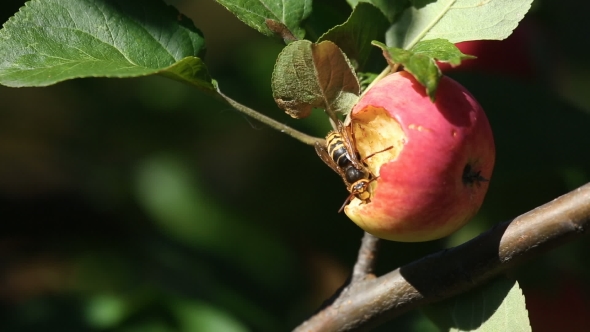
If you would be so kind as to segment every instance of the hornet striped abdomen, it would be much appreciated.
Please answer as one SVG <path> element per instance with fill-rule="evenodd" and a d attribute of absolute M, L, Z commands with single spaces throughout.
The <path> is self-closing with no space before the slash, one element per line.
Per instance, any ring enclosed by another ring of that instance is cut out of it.
<path fill-rule="evenodd" d="M 342 135 L 332 130 L 326 137 L 326 145 L 330 158 L 342 169 L 346 168 L 346 167 L 351 165 L 351 158 L 343 142 Z"/>
<path fill-rule="evenodd" d="M 326 137 L 326 144 L 315 143 L 315 148 L 319 157 L 338 174 L 341 176 L 350 194 L 339 211 L 341 211 L 348 202 L 355 196 L 364 203 L 370 202 L 369 184 L 376 179 L 366 167 L 359 159 L 358 152 L 355 146 L 353 138 L 348 128 L 338 121 L 336 130 L 330 131 Z"/>

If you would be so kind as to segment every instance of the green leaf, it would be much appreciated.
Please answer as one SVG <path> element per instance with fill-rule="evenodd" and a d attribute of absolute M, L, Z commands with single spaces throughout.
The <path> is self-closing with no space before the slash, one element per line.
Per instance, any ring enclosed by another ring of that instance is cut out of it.
<path fill-rule="evenodd" d="M 453 66 L 457 66 L 461 64 L 462 60 L 472 59 L 477 58 L 474 56 L 463 54 L 454 44 L 444 39 L 434 39 L 418 42 L 411 50 L 416 54 L 422 54 L 442 62 L 448 62 Z"/>
<path fill-rule="evenodd" d="M 532 0 L 437 0 L 413 0 L 413 6 L 407 9 L 387 33 L 386 37 L 387 45 L 401 48 L 410 49 L 420 41 L 441 38 L 446 39 L 453 43 L 471 40 L 501 40 L 509 36 L 530 8 Z"/>
<path fill-rule="evenodd" d="M 364 91 L 378 76 L 378 74 L 370 72 L 357 72 L 357 74 L 361 88 L 361 91 Z"/>
<path fill-rule="evenodd" d="M 385 32 L 389 26 L 389 22 L 380 10 L 376 7 L 368 3 L 360 3 L 355 8 L 346 22 L 331 29 L 319 38 L 318 42 L 329 40 L 335 43 L 347 56 L 355 66 L 358 69 L 362 68 L 368 59 L 370 54 L 374 49 L 368 41 L 376 39 L 383 40 Z M 371 21 L 371 25 L 366 23 Z"/>
<path fill-rule="evenodd" d="M 322 108 L 337 112 L 347 113 L 356 102 L 360 93 L 359 83 L 350 63 L 343 52 L 333 42 L 325 41 L 317 44 L 304 40 L 300 40 L 287 45 L 279 55 L 273 72 L 272 81 L 273 96 L 279 107 L 295 118 L 303 118 L 308 116 L 314 108 Z"/>
<path fill-rule="evenodd" d="M 469 331 L 488 332 L 499 331 L 526 332 L 532 330 L 529 321 L 525 303 L 525 299 L 517 282 L 503 278 L 499 278 L 479 288 L 451 299 L 423 308 L 424 313 L 443 331 Z"/>
<path fill-rule="evenodd" d="M 351 13 L 345 6 L 336 6 L 332 3 L 323 1 L 315 1 L 313 4 L 313 10 L 312 12 L 305 21 L 306 39 L 309 40 L 318 40 L 322 35 L 335 26 L 347 20 Z"/>
<path fill-rule="evenodd" d="M 399 15 L 407 8 L 411 5 L 409 0 L 355 0 L 347 0 L 351 7 L 355 8 L 358 4 L 363 2 L 370 3 L 379 8 L 382 12 L 388 19 L 390 23 L 394 22 Z"/>
<path fill-rule="evenodd" d="M 200 31 L 196 29 L 190 20 L 183 16 L 175 9 L 157 0 L 102 1 L 98 0 L 32 0 L 5 24 L 0 32 L 0 83 L 9 86 L 45 86 L 69 79 L 85 77 L 133 77 L 154 74 L 160 74 L 189 82 L 212 92 L 214 88 L 206 68 L 199 58 L 205 51 L 204 39 Z"/>
<path fill-rule="evenodd" d="M 453 67 L 459 65 L 463 59 L 469 59 L 475 57 L 463 54 L 455 45 L 444 39 L 434 39 L 417 43 L 411 50 L 406 50 L 401 48 L 389 47 L 379 42 L 373 41 L 372 44 L 381 48 L 387 61 L 392 68 L 399 65 L 404 66 L 404 69 L 412 74 L 426 89 L 426 91 L 432 101 L 435 100 L 437 86 L 442 74 L 435 60 L 452 63 Z"/>
<path fill-rule="evenodd" d="M 164 69 L 158 72 L 161 75 L 196 87 L 202 90 L 213 94 L 217 94 L 217 83 L 210 76 L 207 68 L 200 58 L 194 57 L 187 57 Z"/>
<path fill-rule="evenodd" d="M 273 36 L 276 34 L 266 25 L 266 20 L 268 19 L 282 23 L 290 30 L 293 35 L 299 38 L 303 38 L 305 34 L 305 30 L 300 26 L 302 21 L 308 17 L 312 10 L 312 0 L 292 0 L 286 1 L 264 0 L 216 0 L 239 19 L 249 26 L 255 29 L 266 36 Z"/>
<path fill-rule="evenodd" d="M 426 89 L 426 91 L 432 101 L 434 102 L 438 83 L 442 75 L 439 68 L 433 60 L 432 58 L 422 54 L 414 54 L 408 58 L 404 65 L 405 70 L 411 73 Z"/>
<path fill-rule="evenodd" d="M 402 65 L 406 71 L 412 74 L 421 85 L 425 87 L 426 92 L 434 103 L 438 83 L 442 74 L 434 59 L 427 54 L 423 53 L 417 53 L 412 50 L 405 50 L 401 48 L 389 47 L 381 43 L 373 41 L 373 45 L 380 47 L 383 51 L 384 56 L 391 67 L 395 68 L 400 65 Z"/>

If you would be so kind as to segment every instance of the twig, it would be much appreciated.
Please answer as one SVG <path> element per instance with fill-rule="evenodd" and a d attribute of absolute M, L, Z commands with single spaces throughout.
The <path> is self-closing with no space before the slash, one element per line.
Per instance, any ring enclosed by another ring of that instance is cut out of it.
<path fill-rule="evenodd" d="M 364 280 L 376 278 L 373 272 L 377 256 L 378 248 L 381 240 L 378 238 L 366 232 L 365 232 L 361 241 L 361 245 L 353 270 L 352 274 L 348 279 L 330 298 L 326 300 L 318 310 L 320 312 L 333 305 L 334 302 L 343 297 L 346 297 L 346 293 L 350 291 Z"/>
<path fill-rule="evenodd" d="M 354 266 L 351 281 L 351 283 L 355 283 L 365 279 L 367 276 L 372 274 L 373 272 L 376 259 L 378 247 L 379 247 L 380 239 L 366 232 L 365 231 L 359 251 L 358 255 L 357 260 Z"/>
<path fill-rule="evenodd" d="M 286 125 L 260 113 L 246 106 L 239 103 L 225 95 L 219 91 L 217 92 L 223 100 L 224 100 L 235 109 L 263 123 L 304 143 L 309 145 L 313 145 L 317 142 L 323 142 L 326 141 L 322 138 L 314 137 L 298 131 Z"/>
<path fill-rule="evenodd" d="M 508 222 L 499 224 L 472 240 L 452 249 L 441 251 L 404 266 L 378 278 L 364 280 L 350 285 L 348 291 L 344 292 L 332 303 L 295 329 L 296 332 L 345 331 L 365 331 L 399 315 L 423 305 L 452 297 L 483 283 L 502 272 L 558 245 L 579 238 L 587 232 L 590 225 L 590 183 L 575 190 Z"/>

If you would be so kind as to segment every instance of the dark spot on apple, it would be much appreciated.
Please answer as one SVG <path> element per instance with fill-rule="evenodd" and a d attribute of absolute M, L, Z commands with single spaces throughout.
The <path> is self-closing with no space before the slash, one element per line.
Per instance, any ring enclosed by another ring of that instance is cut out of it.
<path fill-rule="evenodd" d="M 484 177 L 480 174 L 482 172 L 479 170 L 475 170 L 470 163 L 466 164 L 463 170 L 462 178 L 464 185 L 474 186 L 473 185 L 479 186 L 481 182 L 486 182 L 490 180 Z"/>

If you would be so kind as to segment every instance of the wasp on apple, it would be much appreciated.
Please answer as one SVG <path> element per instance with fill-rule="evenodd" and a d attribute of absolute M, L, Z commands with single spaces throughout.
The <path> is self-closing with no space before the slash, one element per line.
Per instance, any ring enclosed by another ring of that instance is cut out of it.
<path fill-rule="evenodd" d="M 374 153 L 361 160 L 355 144 L 355 140 L 350 128 L 346 126 L 339 119 L 336 123 L 336 129 L 328 133 L 326 137 L 326 143 L 322 144 L 318 142 L 315 143 L 315 148 L 318 155 L 328 166 L 341 176 L 347 188 L 350 193 L 342 206 L 339 210 L 340 213 L 346 204 L 354 197 L 358 198 L 364 204 L 369 203 L 371 196 L 369 184 L 378 179 L 367 167 L 364 162 L 377 153 L 391 149 L 393 146 Z"/>

